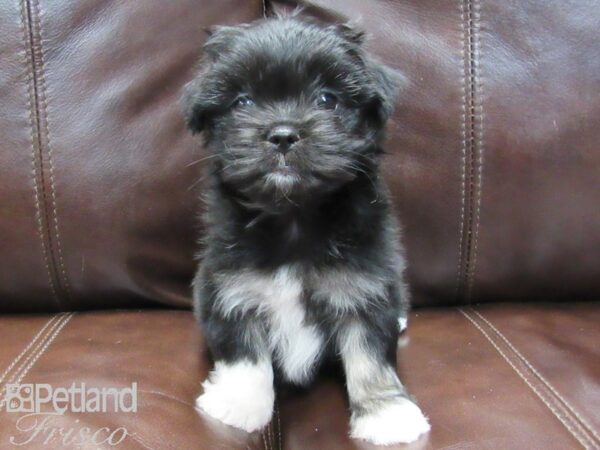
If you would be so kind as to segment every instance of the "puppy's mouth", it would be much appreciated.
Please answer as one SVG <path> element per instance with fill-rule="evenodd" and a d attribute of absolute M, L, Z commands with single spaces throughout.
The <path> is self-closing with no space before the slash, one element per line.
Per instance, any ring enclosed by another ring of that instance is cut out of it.
<path fill-rule="evenodd" d="M 297 184 L 302 180 L 297 170 L 283 154 L 279 154 L 275 167 L 266 175 L 265 179 L 268 184 L 283 191 L 288 192 Z"/>
<path fill-rule="evenodd" d="M 277 157 L 277 161 L 276 165 L 273 170 L 273 172 L 283 174 L 291 174 L 296 173 L 296 170 L 285 155 L 279 154 Z"/>

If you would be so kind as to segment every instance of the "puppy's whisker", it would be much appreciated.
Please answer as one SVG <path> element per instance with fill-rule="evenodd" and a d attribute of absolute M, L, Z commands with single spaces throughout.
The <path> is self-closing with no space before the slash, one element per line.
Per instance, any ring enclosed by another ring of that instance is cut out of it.
<path fill-rule="evenodd" d="M 196 180 L 188 189 L 188 192 L 192 190 L 205 180 L 205 179 L 213 174 L 218 174 L 228 169 L 233 166 L 235 162 L 232 163 L 224 166 L 219 169 L 211 174 L 208 174 Z"/>
<path fill-rule="evenodd" d="M 194 182 L 188 189 L 188 191 L 190 191 L 192 190 L 205 180 L 208 176 L 208 175 L 201 177 Z"/>
<path fill-rule="evenodd" d="M 373 187 L 376 196 L 371 202 L 371 204 L 377 203 L 379 200 L 379 190 L 380 190 L 373 179 L 366 170 L 359 167 L 350 165 L 349 167 L 354 170 L 365 175 Z"/>
<path fill-rule="evenodd" d="M 196 160 L 186 165 L 185 167 L 191 167 L 196 165 L 207 160 L 220 156 L 218 155 L 209 155 L 209 156 Z"/>

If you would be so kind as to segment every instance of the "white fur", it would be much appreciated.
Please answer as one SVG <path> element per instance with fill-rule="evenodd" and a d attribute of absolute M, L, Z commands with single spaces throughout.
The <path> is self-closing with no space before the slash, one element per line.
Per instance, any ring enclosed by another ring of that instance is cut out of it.
<path fill-rule="evenodd" d="M 348 392 L 350 398 L 354 403 L 364 404 L 369 402 L 374 392 L 384 396 L 399 394 L 403 393 L 403 387 L 393 367 L 388 364 L 375 360 L 367 347 L 365 347 L 366 335 L 368 331 L 361 323 L 350 323 L 339 337 L 340 351 L 345 369 Z"/>
<path fill-rule="evenodd" d="M 305 324 L 305 310 L 301 300 L 303 284 L 294 267 L 283 266 L 274 273 L 259 273 L 255 271 L 248 271 L 221 278 L 219 284 L 219 306 L 225 314 L 231 314 L 238 310 L 245 310 L 254 307 L 267 318 L 269 325 L 269 347 L 287 379 L 296 382 L 302 382 L 306 380 L 322 349 L 323 339 L 316 326 Z"/>
<path fill-rule="evenodd" d="M 209 415 L 229 425 L 251 432 L 262 428 L 268 424 L 273 412 L 274 399 L 273 376 L 271 361 L 262 361 L 256 364 L 249 361 L 241 361 L 234 364 L 216 363 L 215 368 L 203 384 L 204 392 L 196 401 L 196 405 Z"/>
<path fill-rule="evenodd" d="M 379 296 L 385 295 L 385 282 L 371 275 L 367 275 L 354 271 L 332 270 L 324 273 L 318 272 L 311 275 L 311 282 L 314 298 L 318 301 L 326 302 L 342 313 L 356 310 L 358 306 L 363 306 L 370 301 Z"/>
<path fill-rule="evenodd" d="M 422 434 L 429 430 L 429 424 L 417 406 L 409 400 L 403 396 L 405 391 L 393 367 L 374 359 L 365 344 L 366 330 L 362 324 L 357 322 L 348 324 L 340 337 L 339 346 L 346 374 L 348 392 L 351 402 L 368 411 L 365 415 L 357 416 L 353 415 L 351 421 L 351 437 L 367 440 L 378 445 L 386 445 L 394 443 L 406 443 L 414 441 Z M 395 394 L 398 399 L 391 402 L 381 403 L 381 399 L 393 397 Z"/>
<path fill-rule="evenodd" d="M 356 321 L 347 325 L 338 338 L 339 347 L 346 373 L 348 388 L 351 399 L 359 400 L 366 396 L 363 390 L 367 382 L 372 382 L 382 369 L 373 359 L 368 351 L 365 347 L 365 327 Z"/>
<path fill-rule="evenodd" d="M 306 381 L 314 364 L 322 350 L 323 340 L 317 328 L 313 325 L 306 325 L 305 320 L 305 309 L 301 302 L 302 284 L 292 268 L 285 266 L 277 271 L 274 277 L 273 291 L 269 297 L 269 317 L 271 326 L 269 336 L 270 346 L 280 364 L 282 369 L 289 381 L 300 382 Z"/>
<path fill-rule="evenodd" d="M 430 430 L 430 426 L 427 420 L 417 405 L 405 398 L 399 398 L 399 399 L 382 407 L 379 411 L 355 418 L 351 419 L 351 437 L 366 440 L 377 445 L 389 445 L 397 443 L 409 443 L 418 439 L 420 435 L 424 434 Z"/>
<path fill-rule="evenodd" d="M 404 317 L 400 317 L 398 320 L 400 331 L 401 332 L 403 332 L 405 329 L 406 331 L 408 319 Z"/>
<path fill-rule="evenodd" d="M 266 176 L 265 180 L 267 184 L 272 184 L 278 188 L 284 191 L 289 191 L 295 184 L 299 182 L 300 179 L 297 174 L 285 172 L 273 172 L 275 173 L 270 173 Z"/>

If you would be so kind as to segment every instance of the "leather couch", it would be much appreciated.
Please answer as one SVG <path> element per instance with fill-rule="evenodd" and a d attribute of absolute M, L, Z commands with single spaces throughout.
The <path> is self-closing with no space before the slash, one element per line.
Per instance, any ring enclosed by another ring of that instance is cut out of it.
<path fill-rule="evenodd" d="M 193 405 L 212 363 L 190 311 L 190 282 L 194 269 L 195 239 L 203 233 L 197 217 L 204 152 L 199 141 L 185 131 L 178 101 L 182 86 L 191 78 L 208 25 L 245 22 L 297 5 L 293 1 L 226 0 L 0 0 L 0 259 L 0 448 L 53 448 L 334 450 L 374 448 L 347 437 L 348 410 L 342 379 L 325 373 L 309 390 L 279 392 L 274 420 L 263 432 L 247 435 L 199 415 Z M 414 304 L 408 331 L 399 341 L 399 373 L 430 419 L 433 431 L 406 449 L 600 449 L 600 4 L 591 0 L 319 0 L 306 5 L 304 13 L 357 20 L 371 35 L 370 46 L 380 57 L 406 74 L 411 83 L 401 98 L 389 128 L 384 170 L 403 224 Z M 6 385 L 16 383 L 124 387 L 138 385 L 138 413 L 74 413 L 52 416 L 42 431 L 6 408 Z M 103 432 L 125 426 L 129 434 L 119 445 L 68 442 L 67 431 L 86 428 Z"/>

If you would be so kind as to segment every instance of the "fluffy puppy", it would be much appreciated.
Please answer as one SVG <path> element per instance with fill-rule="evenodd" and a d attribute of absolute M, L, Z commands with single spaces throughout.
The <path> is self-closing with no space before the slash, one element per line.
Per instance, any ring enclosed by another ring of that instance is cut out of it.
<path fill-rule="evenodd" d="M 274 376 L 296 384 L 307 384 L 324 358 L 337 358 L 344 367 L 351 410 L 351 436 L 380 444 L 413 441 L 430 428 L 427 421 L 396 376 L 396 346 L 399 330 L 406 320 L 408 297 L 402 277 L 404 261 L 387 192 L 378 170 L 383 126 L 391 113 L 403 77 L 370 57 L 363 48 L 363 34 L 348 25 L 328 26 L 292 17 L 257 21 L 248 25 L 216 28 L 206 44 L 199 74 L 185 89 L 184 104 L 188 127 L 195 133 L 203 132 L 211 163 L 205 222 L 207 227 L 201 263 L 193 285 L 197 316 L 216 363 L 197 402 L 198 407 L 217 419 L 250 432 L 266 425 L 271 418 L 274 400 Z"/>

